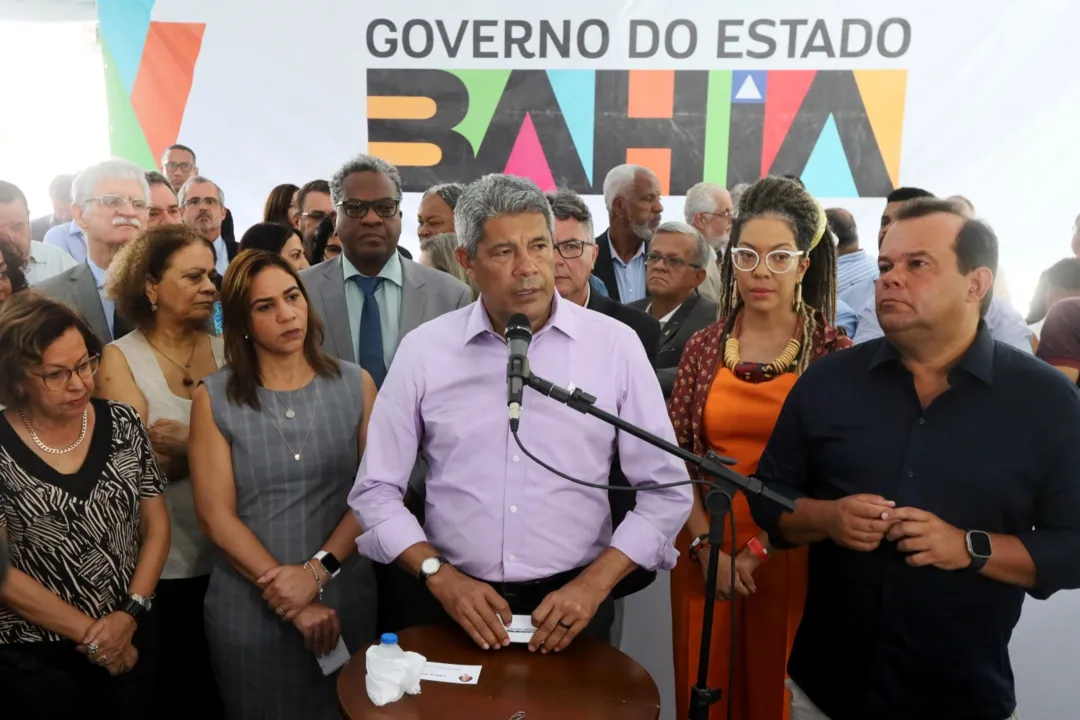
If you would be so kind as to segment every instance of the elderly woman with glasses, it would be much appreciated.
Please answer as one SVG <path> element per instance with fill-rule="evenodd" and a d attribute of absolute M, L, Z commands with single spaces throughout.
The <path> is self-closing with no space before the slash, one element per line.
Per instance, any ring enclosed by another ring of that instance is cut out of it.
<path fill-rule="evenodd" d="M 101 345 L 85 322 L 67 306 L 26 291 L 5 304 L 0 314 L 0 402 L 8 407 L 0 416 L 0 534 L 8 543 L 12 569 L 0 595 L 0 668 L 5 716 L 19 719 L 93 717 L 140 719 L 153 716 L 154 638 L 152 599 L 170 545 L 170 526 L 163 493 L 164 479 L 137 413 L 128 406 L 92 398 Z"/>
<path fill-rule="evenodd" d="M 717 322 L 694 335 L 687 343 L 680 362 L 669 410 L 680 446 L 702 456 L 708 451 L 737 459 L 736 472 L 753 475 L 788 393 L 811 362 L 852 343 L 834 329 L 837 288 L 835 247 L 828 236 L 825 211 L 797 180 L 768 176 L 749 187 L 741 197 L 728 251 L 724 255 Z M 677 715 L 684 718 L 697 670 L 709 554 L 720 553 L 716 597 L 735 604 L 718 606 L 712 635 L 709 686 L 723 689 L 723 700 L 712 708 L 712 717 L 723 717 L 726 703 L 733 703 L 730 716 L 739 720 L 772 720 L 786 716 L 785 677 L 787 658 L 802 612 L 807 580 L 806 549 L 777 553 L 770 547 L 767 535 L 754 524 L 744 494 L 735 495 L 732 507 L 737 532 L 734 543 L 708 547 L 709 519 L 701 493 L 695 493 L 693 509 L 676 543 L 682 554 L 671 576 Z M 697 479 L 696 467 L 688 470 Z M 736 644 L 730 656 L 733 634 Z"/>

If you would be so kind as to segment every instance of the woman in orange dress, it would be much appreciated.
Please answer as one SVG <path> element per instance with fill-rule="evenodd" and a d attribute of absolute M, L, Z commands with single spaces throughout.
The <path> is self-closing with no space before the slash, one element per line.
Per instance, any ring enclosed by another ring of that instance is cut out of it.
<path fill-rule="evenodd" d="M 787 394 L 808 363 L 832 351 L 848 347 L 851 341 L 834 330 L 836 295 L 836 256 L 823 209 L 797 181 L 770 175 L 745 191 L 722 264 L 723 290 L 719 299 L 719 322 L 695 334 L 684 350 L 669 408 L 679 445 L 699 455 L 709 450 L 739 460 L 733 469 L 747 476 L 754 473 Z M 765 534 L 754 524 L 744 495 L 737 493 L 732 506 L 737 532 L 733 545 L 729 534 L 722 548 L 709 548 L 707 540 L 709 521 L 700 487 L 690 516 L 676 543 L 681 555 L 671 577 L 677 717 L 688 717 L 689 693 L 697 678 L 707 565 L 710 552 L 721 552 L 709 667 L 709 687 L 722 689 L 722 700 L 712 707 L 710 718 L 725 719 L 729 700 L 734 720 L 787 720 L 789 704 L 785 683 L 787 659 L 803 609 L 807 581 L 806 548 L 774 553 Z M 730 643 L 732 638 L 730 556 L 736 553 L 734 685 L 729 686 Z"/>

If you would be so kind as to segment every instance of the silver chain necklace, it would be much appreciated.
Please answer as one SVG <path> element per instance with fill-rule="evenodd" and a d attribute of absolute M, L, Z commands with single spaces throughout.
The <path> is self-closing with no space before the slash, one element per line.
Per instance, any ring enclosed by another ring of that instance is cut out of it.
<path fill-rule="evenodd" d="M 289 420 L 295 419 L 296 415 L 295 411 L 292 409 L 291 404 L 282 400 L 281 393 L 277 391 L 273 391 L 276 399 L 279 402 L 285 407 L 284 417 Z"/>
<path fill-rule="evenodd" d="M 23 410 L 19 410 L 20 417 L 32 441 L 44 452 L 49 454 L 58 455 L 66 454 L 71 452 L 80 446 L 86 437 L 88 425 L 88 412 L 89 408 L 87 406 L 82 414 L 81 429 L 79 436 L 72 444 L 64 448 L 54 448 L 43 443 L 29 421 Z"/>
<path fill-rule="evenodd" d="M 318 375 L 315 379 L 315 397 L 313 405 L 311 419 L 308 430 L 300 447 L 299 451 L 294 450 L 285 437 L 273 416 L 273 412 L 269 414 L 269 418 L 285 444 L 289 451 L 293 456 L 295 461 L 299 462 L 311 432 L 317 412 L 319 398 Z M 296 416 L 294 411 L 293 416 Z M 288 417 L 288 412 L 285 416 Z"/>

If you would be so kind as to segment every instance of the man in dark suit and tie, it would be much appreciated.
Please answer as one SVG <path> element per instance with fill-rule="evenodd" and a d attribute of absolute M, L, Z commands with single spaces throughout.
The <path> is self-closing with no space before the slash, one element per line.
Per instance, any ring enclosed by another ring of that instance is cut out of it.
<path fill-rule="evenodd" d="M 646 312 L 659 321 L 662 328 L 659 353 L 656 365 L 658 378 L 665 396 L 669 397 L 673 389 L 678 366 L 685 346 L 692 335 L 716 321 L 717 304 L 701 295 L 697 288 L 707 278 L 705 266 L 709 257 L 709 244 L 694 227 L 682 222 L 667 222 L 658 227 L 646 256 L 648 297 L 630 305 Z"/>
<path fill-rule="evenodd" d="M 86 262 L 41 283 L 34 288 L 43 294 L 70 305 L 82 314 L 103 345 L 127 334 L 131 327 L 115 312 L 114 302 L 105 295 L 106 274 L 115 255 L 147 225 L 149 212 L 149 188 L 142 169 L 126 160 L 113 159 L 91 166 L 77 175 L 72 187 L 72 208 L 74 220 L 85 233 L 87 248 Z"/>
<path fill-rule="evenodd" d="M 647 168 L 637 165 L 626 164 L 614 167 L 606 176 L 603 186 L 605 204 L 609 215 L 609 228 L 596 239 L 597 255 L 593 272 L 605 285 L 612 300 L 626 304 L 646 297 L 644 256 L 650 239 L 660 223 L 663 207 L 660 197 L 661 189 L 659 181 L 655 174 Z"/>
<path fill-rule="evenodd" d="M 655 367 L 661 329 L 658 321 L 640 310 L 616 302 L 593 291 L 589 281 L 598 253 L 590 211 L 580 196 L 569 189 L 559 189 L 547 195 L 555 220 L 555 281 L 557 293 L 564 299 L 613 318 L 632 328 L 641 340 L 651 364 Z M 623 491 L 611 491 L 609 495 L 613 528 L 617 527 L 636 504 L 636 494 Z M 623 585 L 625 595 L 645 589 L 655 578 L 655 574 L 638 569 L 630 575 Z M 620 597 L 616 600 L 615 617 L 610 638 L 612 645 L 618 647 L 621 641 L 624 607 Z M 609 485 L 624 487 L 630 486 L 617 455 L 613 458 L 609 479 Z M 597 363 L 604 363 L 604 358 L 596 358 Z"/>

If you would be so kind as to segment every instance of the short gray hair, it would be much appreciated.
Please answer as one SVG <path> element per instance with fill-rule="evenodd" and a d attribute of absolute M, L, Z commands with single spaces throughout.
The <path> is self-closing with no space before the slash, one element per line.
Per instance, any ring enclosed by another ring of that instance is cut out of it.
<path fill-rule="evenodd" d="M 385 175 L 393 181 L 397 195 L 396 200 L 400 201 L 402 197 L 402 181 L 400 173 L 395 166 L 376 156 L 365 154 L 359 154 L 342 165 L 332 176 L 329 183 L 332 202 L 335 207 L 344 199 L 344 181 L 353 174 L 369 172 Z"/>
<path fill-rule="evenodd" d="M 587 234 L 586 240 L 590 243 L 595 243 L 595 235 L 591 212 L 586 204 L 579 194 L 567 188 L 558 188 L 553 192 L 547 193 L 547 198 L 555 220 L 575 220 L 582 224 Z"/>
<path fill-rule="evenodd" d="M 95 190 L 99 183 L 106 180 L 129 180 L 138 182 L 141 187 L 145 200 L 149 201 L 149 187 L 144 174 L 144 170 L 131 162 L 118 158 L 114 158 L 89 166 L 77 174 L 72 184 L 72 201 L 74 205 L 85 206 L 94 196 Z"/>
<path fill-rule="evenodd" d="M 504 216 L 534 213 L 543 215 L 550 236 L 554 238 L 554 222 L 552 210 L 546 197 L 532 180 L 505 174 L 488 174 L 468 186 L 459 200 L 454 212 L 455 226 L 459 245 L 467 250 L 469 257 L 474 258 L 479 244 L 484 235 L 484 225 L 487 220 Z"/>
<path fill-rule="evenodd" d="M 610 214 L 615 198 L 625 197 L 634 184 L 638 175 L 645 174 L 655 177 L 654 173 L 644 166 L 632 164 L 623 164 L 613 168 L 607 173 L 603 185 L 603 191 L 605 206 Z"/>
<path fill-rule="evenodd" d="M 459 183 L 445 183 L 433 186 L 427 189 L 422 195 L 422 199 L 432 194 L 438 195 L 447 205 L 453 211 L 457 203 L 465 189 L 466 185 Z"/>
<path fill-rule="evenodd" d="M 687 223 L 676 221 L 668 221 L 659 225 L 654 233 L 654 237 L 660 234 L 680 234 L 688 237 L 695 241 L 695 246 L 690 259 L 690 263 L 704 269 L 708 260 L 710 247 L 702 234 L 695 228 Z"/>
<path fill-rule="evenodd" d="M 751 183 L 742 182 L 737 184 L 731 189 L 730 194 L 732 199 L 733 207 L 735 215 L 738 215 L 739 209 L 739 204 L 742 196 L 749 187 L 751 187 Z"/>
<path fill-rule="evenodd" d="M 717 207 L 716 194 L 726 189 L 716 183 L 701 182 L 692 186 L 686 193 L 684 204 L 684 216 L 687 223 L 692 223 L 697 213 L 714 213 Z"/>
<path fill-rule="evenodd" d="M 198 183 L 207 183 L 213 185 L 217 191 L 219 202 L 225 208 L 225 194 L 219 185 L 205 176 L 197 175 L 185 182 L 178 192 L 178 202 L 181 206 L 185 204 L 186 195 L 190 190 L 191 186 Z"/>

